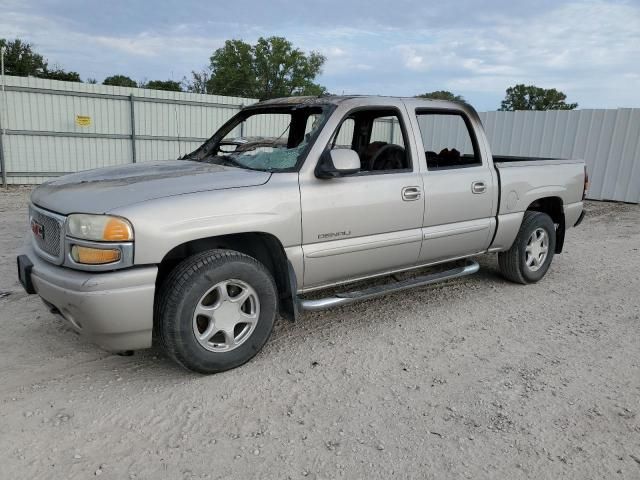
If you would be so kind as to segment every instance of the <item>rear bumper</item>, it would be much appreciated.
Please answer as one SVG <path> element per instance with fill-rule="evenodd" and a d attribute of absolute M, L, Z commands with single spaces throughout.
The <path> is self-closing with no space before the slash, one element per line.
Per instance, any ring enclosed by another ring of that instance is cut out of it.
<path fill-rule="evenodd" d="M 31 246 L 22 252 L 33 264 L 30 277 L 34 290 L 48 305 L 55 308 L 81 336 L 109 351 L 136 350 L 150 347 L 152 342 L 154 291 L 158 267 L 153 266 L 101 273 L 89 272 L 81 272 L 53 265 L 37 256 Z"/>
<path fill-rule="evenodd" d="M 575 227 L 579 226 L 582 222 L 585 216 L 585 214 L 584 210 L 583 210 L 580 215 L 578 219 L 574 225 L 574 227 Z"/>

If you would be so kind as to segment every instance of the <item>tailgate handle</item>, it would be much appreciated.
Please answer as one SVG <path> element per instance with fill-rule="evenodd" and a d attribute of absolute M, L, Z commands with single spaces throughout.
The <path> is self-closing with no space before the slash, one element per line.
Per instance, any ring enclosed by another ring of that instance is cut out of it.
<path fill-rule="evenodd" d="M 471 187 L 472 193 L 477 194 L 481 194 L 486 192 L 486 185 L 484 182 L 480 181 L 476 181 L 472 183 Z"/>
<path fill-rule="evenodd" d="M 402 190 L 402 199 L 405 201 L 412 201 L 417 200 L 421 198 L 421 191 L 420 187 L 414 186 L 407 186 L 409 187 L 404 187 Z"/>

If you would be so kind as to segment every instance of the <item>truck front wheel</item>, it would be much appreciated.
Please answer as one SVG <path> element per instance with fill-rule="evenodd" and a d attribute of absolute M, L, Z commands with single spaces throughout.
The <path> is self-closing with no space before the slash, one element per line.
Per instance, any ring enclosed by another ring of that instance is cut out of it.
<path fill-rule="evenodd" d="M 556 233 L 555 226 L 552 220 L 547 214 L 534 211 L 526 211 L 516 239 L 510 249 L 498 254 L 498 262 L 500 271 L 505 278 L 514 282 L 524 284 L 535 283 L 544 277 L 551 263 L 555 251 Z"/>
<path fill-rule="evenodd" d="M 187 369 L 202 373 L 216 373 L 240 366 L 256 355 L 264 345 L 270 336 L 277 312 L 277 291 L 273 278 L 267 269 L 255 259 L 238 252 L 227 250 L 210 250 L 185 259 L 175 268 L 164 282 L 159 292 L 157 313 L 158 328 L 163 346 L 169 356 Z"/>

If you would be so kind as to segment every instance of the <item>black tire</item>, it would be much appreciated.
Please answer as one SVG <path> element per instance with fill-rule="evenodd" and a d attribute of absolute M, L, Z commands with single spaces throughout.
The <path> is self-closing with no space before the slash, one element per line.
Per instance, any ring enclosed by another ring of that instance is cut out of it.
<path fill-rule="evenodd" d="M 271 334 L 277 313 L 277 289 L 272 276 L 262 263 L 251 257 L 235 251 L 218 249 L 202 252 L 186 259 L 176 266 L 163 283 L 159 291 L 157 314 L 158 333 L 162 344 L 167 354 L 177 363 L 190 370 L 207 374 L 220 372 L 238 367 L 253 358 L 262 348 Z M 238 347 L 226 352 L 206 350 L 197 339 L 194 332 L 194 312 L 202 297 L 212 286 L 230 279 L 237 279 L 249 285 L 255 292 L 259 300 L 259 311 L 256 324 L 252 332 Z"/>
<path fill-rule="evenodd" d="M 500 271 L 505 278 L 513 282 L 523 284 L 535 283 L 542 279 L 546 273 L 552 261 L 555 252 L 556 236 L 555 226 L 551 218 L 545 213 L 533 211 L 526 211 L 516 239 L 510 249 L 504 252 L 498 253 L 498 262 Z M 535 272 L 526 264 L 526 251 L 527 243 L 532 234 L 539 228 L 544 229 L 548 237 L 548 251 L 545 259 Z"/>

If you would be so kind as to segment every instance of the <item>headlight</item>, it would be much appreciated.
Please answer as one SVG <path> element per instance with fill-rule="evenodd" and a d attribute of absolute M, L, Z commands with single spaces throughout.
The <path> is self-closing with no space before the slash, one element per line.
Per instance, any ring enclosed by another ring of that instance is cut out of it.
<path fill-rule="evenodd" d="M 133 240 L 133 229 L 130 223 L 123 218 L 105 215 L 73 214 L 68 216 L 66 224 L 66 233 L 71 237 L 87 240 L 96 241 L 121 242 Z"/>

